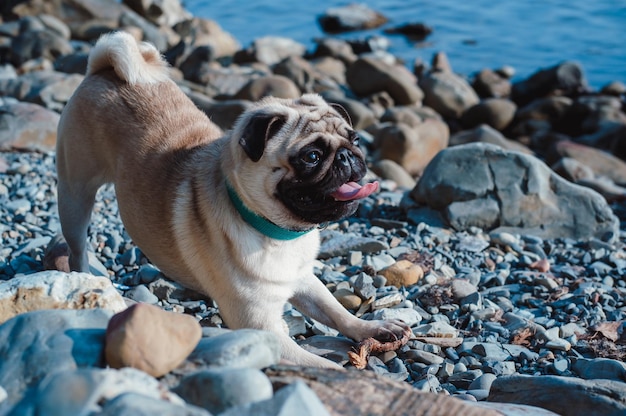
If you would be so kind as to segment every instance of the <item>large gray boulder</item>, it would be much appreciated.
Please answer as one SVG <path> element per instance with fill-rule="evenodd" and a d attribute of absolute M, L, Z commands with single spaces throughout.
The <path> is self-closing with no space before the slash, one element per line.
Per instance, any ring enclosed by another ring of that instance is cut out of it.
<path fill-rule="evenodd" d="M 40 310 L 19 315 L 0 326 L 0 383 L 9 397 L 0 404 L 0 414 L 3 414 L 19 400 L 29 387 L 33 387 L 46 377 L 56 373 L 91 367 L 103 367 L 105 329 L 113 312 L 105 309 L 88 309 L 84 310 Z"/>
<path fill-rule="evenodd" d="M 577 416 L 588 415 L 626 415 L 626 384 L 617 381 L 601 379 L 589 380 L 583 380 L 572 377 L 515 375 L 497 378 L 492 385 L 488 399 L 489 402 L 498 402 L 522 404 L 544 408 L 563 415 Z"/>
<path fill-rule="evenodd" d="M 535 235 L 544 238 L 571 238 L 582 239 L 594 237 L 613 242 L 619 234 L 619 222 L 603 197 L 594 191 L 571 183 L 557 175 L 541 161 L 533 156 L 503 149 L 497 146 L 483 143 L 472 143 L 446 149 L 439 153 L 425 170 L 423 175 L 411 194 L 414 200 L 442 212 L 451 226 L 459 230 L 474 226 L 489 230 L 498 228 L 503 231 Z"/>

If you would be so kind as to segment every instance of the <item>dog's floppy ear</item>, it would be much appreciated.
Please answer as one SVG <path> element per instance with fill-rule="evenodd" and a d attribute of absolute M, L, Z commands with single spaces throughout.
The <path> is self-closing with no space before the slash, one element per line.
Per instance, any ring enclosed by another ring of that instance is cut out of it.
<path fill-rule="evenodd" d="M 352 123 L 350 116 L 347 110 L 341 105 L 337 103 L 330 103 L 329 105 L 336 111 L 340 114 L 340 115 L 350 126 L 351 127 L 353 126 Z"/>
<path fill-rule="evenodd" d="M 265 148 L 266 142 L 280 130 L 286 122 L 284 116 L 273 114 L 257 114 L 252 116 L 246 125 L 239 142 L 250 159 L 255 162 L 259 161 L 263 154 Z"/>

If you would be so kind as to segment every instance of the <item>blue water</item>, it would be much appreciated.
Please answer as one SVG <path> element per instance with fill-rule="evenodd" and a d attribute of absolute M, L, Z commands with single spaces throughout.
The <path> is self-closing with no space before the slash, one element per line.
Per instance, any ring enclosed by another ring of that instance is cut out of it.
<path fill-rule="evenodd" d="M 611 81 L 618 80 L 626 83 L 626 0 L 356 0 L 382 13 L 390 19 L 389 26 L 412 22 L 423 22 L 435 30 L 424 42 L 413 43 L 398 35 L 388 35 L 392 45 L 389 51 L 405 60 L 408 66 L 417 58 L 430 62 L 434 53 L 444 51 L 448 56 L 454 71 L 469 76 L 484 68 L 496 69 L 506 64 L 516 69 L 516 79 L 526 78 L 540 68 L 548 67 L 565 60 L 577 61 L 582 65 L 589 84 L 596 89 Z M 312 48 L 314 38 L 325 36 L 317 23 L 317 17 L 330 7 L 345 5 L 351 1 L 332 0 L 306 1 L 198 0 L 184 0 L 185 7 L 195 15 L 215 20 L 245 46 L 257 37 L 274 35 L 292 38 Z M 340 35 L 344 38 L 362 38 L 375 34 L 382 34 L 381 29 Z"/>

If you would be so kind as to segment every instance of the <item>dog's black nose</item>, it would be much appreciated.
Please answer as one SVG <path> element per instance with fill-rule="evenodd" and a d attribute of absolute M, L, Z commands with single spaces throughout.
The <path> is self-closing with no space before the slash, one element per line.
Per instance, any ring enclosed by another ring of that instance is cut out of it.
<path fill-rule="evenodd" d="M 354 159 L 354 155 L 353 154 L 349 149 L 345 148 L 342 148 L 337 151 L 336 156 L 336 161 L 346 166 L 351 166 L 352 163 Z"/>

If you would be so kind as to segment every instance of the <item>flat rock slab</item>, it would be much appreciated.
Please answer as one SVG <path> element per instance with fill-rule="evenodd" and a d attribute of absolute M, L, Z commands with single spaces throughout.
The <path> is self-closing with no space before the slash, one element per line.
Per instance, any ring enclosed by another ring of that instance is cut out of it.
<path fill-rule="evenodd" d="M 266 373 L 274 385 L 274 389 L 302 380 L 316 393 L 331 415 L 349 415 L 382 414 L 389 416 L 410 415 L 414 416 L 427 415 L 431 416 L 444 415 L 485 416 L 500 415 L 505 414 L 493 410 L 474 407 L 471 403 L 446 396 L 421 392 L 405 383 L 395 381 L 371 372 L 351 371 L 298 367 L 279 366 L 267 369 Z"/>

